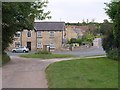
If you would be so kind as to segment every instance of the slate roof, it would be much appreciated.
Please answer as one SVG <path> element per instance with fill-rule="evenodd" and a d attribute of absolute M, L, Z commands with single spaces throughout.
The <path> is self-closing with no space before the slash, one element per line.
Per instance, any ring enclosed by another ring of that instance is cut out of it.
<path fill-rule="evenodd" d="M 47 31 L 51 30 L 58 31 L 63 31 L 65 28 L 65 22 L 35 22 L 35 29 L 38 31 Z"/>

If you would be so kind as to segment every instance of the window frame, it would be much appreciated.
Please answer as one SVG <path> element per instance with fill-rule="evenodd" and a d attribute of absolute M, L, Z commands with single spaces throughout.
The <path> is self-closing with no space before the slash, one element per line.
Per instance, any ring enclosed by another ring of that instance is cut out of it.
<path fill-rule="evenodd" d="M 32 37 L 32 31 L 30 30 L 30 31 L 27 31 L 27 37 L 30 38 Z M 29 36 L 29 35 L 31 35 Z M 29 33 L 30 33 L 30 34 Z"/>
<path fill-rule="evenodd" d="M 20 47 L 21 46 L 21 42 L 19 41 L 15 41 L 14 46 L 16 47 Z M 19 44 L 18 45 L 18 43 L 19 43 Z"/>
<path fill-rule="evenodd" d="M 54 31 L 50 31 L 50 37 L 54 37 L 55 36 L 55 32 Z"/>
<path fill-rule="evenodd" d="M 40 31 L 37 32 L 37 37 L 42 37 L 42 32 Z"/>
<path fill-rule="evenodd" d="M 19 30 L 17 33 L 16 31 L 15 38 L 20 38 L 21 36 L 21 32 Z"/>

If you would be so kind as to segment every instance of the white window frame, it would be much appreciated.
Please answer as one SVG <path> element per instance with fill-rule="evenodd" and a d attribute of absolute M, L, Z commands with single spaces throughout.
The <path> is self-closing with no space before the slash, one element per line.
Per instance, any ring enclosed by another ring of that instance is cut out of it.
<path fill-rule="evenodd" d="M 42 37 L 42 32 L 40 31 L 37 32 L 37 37 Z"/>
<path fill-rule="evenodd" d="M 52 39 L 50 39 L 50 46 L 54 46 L 52 47 L 55 48 L 54 40 Z"/>
<path fill-rule="evenodd" d="M 55 36 L 55 32 L 54 31 L 50 31 L 50 37 L 54 37 Z"/>
<path fill-rule="evenodd" d="M 37 48 L 43 48 L 43 46 L 41 42 L 38 42 L 37 44 Z"/>
<path fill-rule="evenodd" d="M 29 38 L 33 37 L 32 36 L 32 31 L 31 30 L 29 31 L 27 31 L 27 36 Z M 30 32 L 30 37 L 28 34 Z"/>
<path fill-rule="evenodd" d="M 20 47 L 21 46 L 21 42 L 19 41 L 15 41 L 14 45 L 16 46 L 14 47 Z M 15 45 L 18 43 L 19 43 L 19 45 Z"/>
<path fill-rule="evenodd" d="M 21 32 L 19 31 L 17 32 L 16 32 L 15 37 L 16 38 L 20 38 L 21 36 Z M 20 36 L 16 36 L 18 33 L 19 35 Z"/>
<path fill-rule="evenodd" d="M 37 48 L 43 48 L 42 41 L 41 37 L 40 39 L 39 37 L 37 40 Z"/>

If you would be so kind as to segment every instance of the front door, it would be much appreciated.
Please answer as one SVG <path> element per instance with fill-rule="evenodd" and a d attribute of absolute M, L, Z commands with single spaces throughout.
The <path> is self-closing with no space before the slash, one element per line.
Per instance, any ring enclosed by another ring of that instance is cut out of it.
<path fill-rule="evenodd" d="M 31 52 L 31 42 L 27 42 L 27 49 L 28 47 Z"/>

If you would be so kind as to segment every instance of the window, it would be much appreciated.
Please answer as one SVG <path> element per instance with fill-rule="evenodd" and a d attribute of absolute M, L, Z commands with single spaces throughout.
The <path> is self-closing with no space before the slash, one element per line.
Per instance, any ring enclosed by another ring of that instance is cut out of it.
<path fill-rule="evenodd" d="M 50 31 L 50 37 L 54 37 L 54 31 Z"/>
<path fill-rule="evenodd" d="M 37 48 L 42 48 L 42 43 L 40 42 L 37 43 Z"/>
<path fill-rule="evenodd" d="M 53 39 L 50 39 L 50 48 L 55 48 Z"/>
<path fill-rule="evenodd" d="M 43 39 L 39 38 L 37 40 L 37 48 L 42 48 L 42 40 Z"/>
<path fill-rule="evenodd" d="M 31 31 L 28 31 L 27 36 L 30 37 L 31 37 Z"/>
<path fill-rule="evenodd" d="M 15 42 L 15 47 L 20 47 L 21 43 L 20 45 L 20 40 L 19 42 Z"/>
<path fill-rule="evenodd" d="M 55 48 L 54 43 L 50 43 L 50 48 Z"/>
<path fill-rule="evenodd" d="M 42 35 L 41 31 L 38 31 L 37 33 L 37 37 L 42 37 Z"/>
<path fill-rule="evenodd" d="M 21 32 L 16 32 L 15 37 L 20 37 L 21 36 Z"/>

